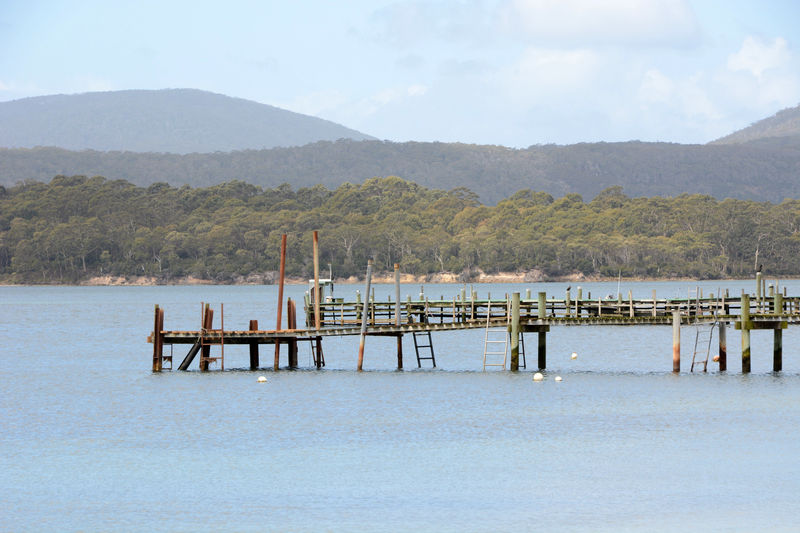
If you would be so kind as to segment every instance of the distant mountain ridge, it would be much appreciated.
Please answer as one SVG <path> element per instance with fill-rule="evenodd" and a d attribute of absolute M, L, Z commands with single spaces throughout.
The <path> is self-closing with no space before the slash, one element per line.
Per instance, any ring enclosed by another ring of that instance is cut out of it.
<path fill-rule="evenodd" d="M 162 90 L 132 90 L 34 97 L 0 103 L 0 146 L 12 148 L 31 148 L 37 146 L 53 146 L 71 150 L 82 150 L 184 153 L 199 153 L 294 146 L 300 146 L 317 141 L 342 139 L 367 140 L 373 137 L 329 121 L 238 98 L 192 89 L 166 89 Z"/>
<path fill-rule="evenodd" d="M 708 144 L 737 144 L 775 138 L 794 137 L 800 138 L 800 104 L 798 106 L 781 110 L 774 115 L 756 122 L 749 126 L 714 141 Z"/>
<path fill-rule="evenodd" d="M 523 189 L 546 192 L 557 197 L 577 192 L 587 201 L 608 187 L 620 185 L 628 196 L 677 196 L 683 193 L 702 193 L 721 199 L 730 198 L 778 202 L 786 198 L 800 198 L 800 143 L 790 143 L 776 146 L 768 142 L 737 145 L 690 145 L 632 142 L 534 146 L 524 150 L 452 143 L 396 143 L 376 141 L 319 142 L 299 147 L 188 155 L 120 152 L 72 151 L 50 148 L 0 150 L 0 183 L 7 186 L 26 179 L 49 181 L 55 175 L 100 175 L 110 179 L 123 179 L 144 186 L 157 182 L 200 187 L 236 180 L 271 188 L 287 182 L 295 188 L 320 184 L 333 189 L 346 182 L 359 183 L 373 177 L 397 176 L 430 188 L 448 190 L 464 186 L 477 194 L 484 203 L 494 203 Z"/>

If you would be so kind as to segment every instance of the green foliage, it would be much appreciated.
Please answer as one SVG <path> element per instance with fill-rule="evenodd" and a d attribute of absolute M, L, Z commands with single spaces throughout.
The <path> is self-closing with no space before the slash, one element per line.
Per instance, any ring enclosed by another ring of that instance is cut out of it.
<path fill-rule="evenodd" d="M 405 273 L 422 274 L 451 271 L 467 279 L 478 269 L 490 272 L 539 269 L 554 277 L 574 273 L 658 277 L 688 276 L 702 278 L 748 276 L 760 262 L 769 274 L 800 275 L 800 200 L 786 200 L 779 204 L 728 199 L 721 202 L 707 195 L 683 195 L 673 198 L 630 198 L 618 186 L 604 190 L 588 204 L 578 193 L 555 198 L 547 193 L 522 190 L 493 206 L 481 205 L 468 189 L 435 190 L 395 177 L 370 179 L 361 185 L 344 184 L 332 191 L 321 185 L 294 190 L 286 184 L 268 190 L 238 180 L 206 188 L 174 187 L 162 182 L 140 188 L 125 181 L 60 175 L 48 183 L 26 182 L 0 190 L 0 279 L 10 283 L 73 283 L 98 275 L 128 276 L 149 275 L 165 282 L 190 275 L 219 282 L 230 282 L 253 273 L 271 273 L 278 269 L 280 234 L 289 233 L 288 275 L 311 277 L 311 230 L 320 230 L 321 265 L 331 264 L 337 276 L 362 275 L 368 258 L 374 257 L 377 269 L 390 272 L 398 262 Z"/>

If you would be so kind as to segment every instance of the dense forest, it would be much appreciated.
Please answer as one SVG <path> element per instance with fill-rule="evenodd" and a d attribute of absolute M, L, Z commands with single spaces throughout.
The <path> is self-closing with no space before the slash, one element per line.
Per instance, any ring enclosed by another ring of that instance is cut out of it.
<path fill-rule="evenodd" d="M 524 149 L 451 143 L 356 141 L 318 142 L 299 147 L 187 154 L 81 151 L 70 151 L 54 148 L 0 149 L 0 184 L 10 186 L 27 179 L 49 181 L 54 175 L 103 175 L 110 179 L 125 179 L 143 187 L 162 181 L 177 186 L 205 187 L 238 180 L 270 189 L 289 182 L 295 188 L 322 185 L 332 190 L 347 182 L 360 183 L 377 176 L 397 176 L 429 188 L 446 189 L 465 187 L 476 193 L 483 203 L 494 204 L 525 188 L 560 196 L 579 191 L 587 201 L 608 187 L 619 185 L 631 196 L 676 196 L 684 192 L 710 195 L 718 199 L 732 198 L 778 202 L 786 198 L 800 198 L 800 137 L 785 137 L 735 145 L 690 145 L 632 142 L 534 146 Z"/>
<path fill-rule="evenodd" d="M 189 275 L 218 282 L 233 282 L 253 273 L 273 275 L 278 266 L 280 234 L 289 234 L 288 275 L 308 277 L 311 273 L 310 231 L 320 230 L 321 265 L 331 264 L 337 276 L 362 275 L 368 257 L 375 258 L 377 270 L 390 271 L 397 261 L 404 272 L 421 275 L 449 271 L 468 281 L 478 272 L 539 271 L 551 277 L 580 273 L 603 276 L 690 277 L 705 278 L 749 276 L 759 262 L 772 275 L 800 275 L 800 200 L 787 200 L 778 204 L 728 199 L 721 201 L 705 195 L 629 198 L 620 187 L 610 187 L 587 203 L 578 193 L 556 198 L 547 193 L 522 190 L 493 206 L 482 205 L 468 189 L 434 190 L 398 178 L 372 179 L 361 185 L 345 184 L 331 191 L 322 185 L 294 190 L 286 184 L 269 190 L 238 181 L 206 188 L 176 187 L 161 183 L 145 187 L 101 177 L 57 176 L 48 183 L 31 181 L 0 190 L 0 280 L 9 283 L 75 283 L 98 275 L 127 276 L 148 275 L 166 283 Z"/>

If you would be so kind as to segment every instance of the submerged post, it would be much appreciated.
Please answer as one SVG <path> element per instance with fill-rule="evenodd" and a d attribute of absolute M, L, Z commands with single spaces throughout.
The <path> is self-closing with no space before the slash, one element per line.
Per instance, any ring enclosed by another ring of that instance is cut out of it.
<path fill-rule="evenodd" d="M 742 340 L 741 344 L 742 350 L 742 373 L 749 373 L 751 370 L 750 355 L 751 357 L 750 336 L 750 294 L 742 294 L 741 301 L 741 324 Z"/>
<path fill-rule="evenodd" d="M 283 233 L 281 240 L 280 262 L 279 279 L 279 287 L 277 309 L 277 331 L 280 331 L 282 327 L 282 305 L 285 277 L 285 265 L 286 253 L 287 235 Z M 273 369 L 277 370 L 279 369 L 280 347 L 280 342 L 276 339 L 275 343 L 274 364 Z M 257 365 L 258 354 L 257 352 L 258 348 L 256 344 L 256 365 Z M 255 368 L 252 365 L 252 354 L 251 357 L 251 368 Z M 251 348 L 251 355 L 252 353 L 252 346 Z"/>
<path fill-rule="evenodd" d="M 288 329 L 293 330 L 297 329 L 296 312 L 296 304 L 291 298 L 287 298 L 287 321 Z M 288 341 L 288 352 L 289 368 L 296 368 L 298 365 L 298 348 L 297 350 L 298 341 L 294 338 Z"/>
<path fill-rule="evenodd" d="M 681 319 L 679 310 L 673 310 L 672 314 L 673 318 L 673 372 L 680 373 L 680 361 L 681 357 L 680 346 L 680 331 Z"/>
<path fill-rule="evenodd" d="M 366 330 L 369 314 L 365 308 L 365 312 L 362 313 L 362 320 L 360 334 L 360 340 L 358 358 L 357 371 L 363 371 L 363 362 L 365 343 Z M 369 259 L 368 261 L 366 277 L 366 285 L 365 294 L 368 295 L 370 294 L 371 279 L 373 260 Z M 365 302 L 365 306 L 369 307 L 369 298 L 367 297 Z"/>
<path fill-rule="evenodd" d="M 779 324 L 774 330 L 773 358 L 773 372 L 780 372 L 782 369 L 782 330 Z"/>
<path fill-rule="evenodd" d="M 727 371 L 727 346 L 726 335 L 727 323 L 723 321 L 724 322 L 719 322 L 718 328 L 719 348 L 718 356 L 719 368 L 720 372 Z"/>
<path fill-rule="evenodd" d="M 512 295 L 511 306 L 511 322 L 510 326 L 511 348 L 511 352 L 510 371 L 518 371 L 519 367 L 519 344 L 520 322 L 520 293 L 515 291 Z"/>
<path fill-rule="evenodd" d="M 161 372 L 162 368 L 163 352 L 163 337 L 162 333 L 163 327 L 163 311 L 157 303 L 155 306 L 154 326 L 153 335 L 153 349 L 152 372 Z"/>

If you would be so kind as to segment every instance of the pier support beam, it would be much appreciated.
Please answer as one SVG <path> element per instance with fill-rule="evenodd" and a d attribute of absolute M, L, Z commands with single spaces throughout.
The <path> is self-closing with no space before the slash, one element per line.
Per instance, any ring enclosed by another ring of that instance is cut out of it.
<path fill-rule="evenodd" d="M 680 333 L 681 319 L 679 310 L 673 310 L 672 315 L 673 319 L 672 323 L 673 353 L 673 372 L 680 373 L 681 356 L 680 337 Z"/>
<path fill-rule="evenodd" d="M 255 371 L 259 366 L 259 347 L 257 342 L 251 342 L 249 345 L 249 349 L 250 369 Z M 252 318 L 249 322 L 249 331 L 258 331 L 258 321 Z"/>
<path fill-rule="evenodd" d="M 510 325 L 511 349 L 510 371 L 519 371 L 519 347 L 520 325 L 520 293 L 515 291 L 512 295 L 511 306 L 511 321 Z"/>
<path fill-rule="evenodd" d="M 773 372 L 780 372 L 782 369 L 782 329 L 776 328 L 774 331 L 773 358 Z"/>
<path fill-rule="evenodd" d="M 742 339 L 741 343 L 742 355 L 742 373 L 750 373 L 751 369 L 751 360 L 750 331 L 751 327 L 750 318 L 750 298 L 749 294 L 743 294 L 741 297 L 741 331 Z M 758 276 L 760 279 L 760 272 Z"/>
<path fill-rule="evenodd" d="M 153 340 L 153 349 L 152 372 L 162 372 L 163 352 L 163 335 L 164 311 L 159 305 L 155 305 Z"/>
<path fill-rule="evenodd" d="M 538 368 L 542 370 L 546 369 L 546 330 L 540 329 L 538 333 Z"/>
<path fill-rule="evenodd" d="M 280 260 L 279 279 L 279 287 L 277 307 L 277 331 L 280 331 L 282 326 L 282 305 L 285 277 L 285 263 L 286 257 L 287 235 L 283 233 L 281 240 Z M 275 346 L 273 370 L 277 371 L 279 369 L 280 349 L 280 342 L 276 340 Z"/>
<path fill-rule="evenodd" d="M 718 355 L 719 371 L 723 372 L 727 370 L 727 342 L 726 338 L 727 322 L 720 322 L 718 325 L 719 349 Z"/>
<path fill-rule="evenodd" d="M 288 352 L 289 368 L 296 368 L 298 365 L 298 342 L 296 339 L 287 340 L 288 348 Z M 287 321 L 288 329 L 297 329 L 296 306 L 295 302 L 291 298 L 287 298 Z"/>
<path fill-rule="evenodd" d="M 373 261 L 370 257 L 368 261 L 366 277 L 365 300 L 365 306 L 364 311 L 362 314 L 362 320 L 360 332 L 360 338 L 358 358 L 357 369 L 359 372 L 363 370 L 363 363 L 365 344 L 366 330 L 369 313 L 369 306 L 370 302 L 369 297 L 371 284 L 371 280 Z"/>

